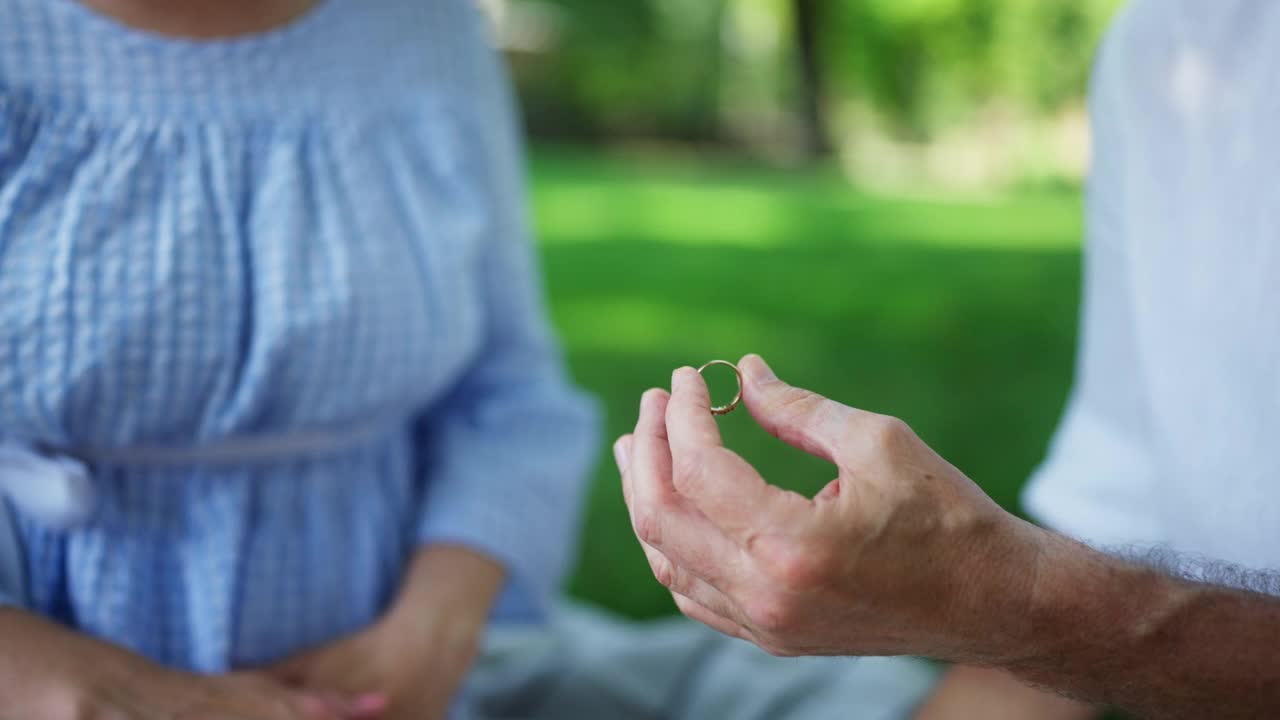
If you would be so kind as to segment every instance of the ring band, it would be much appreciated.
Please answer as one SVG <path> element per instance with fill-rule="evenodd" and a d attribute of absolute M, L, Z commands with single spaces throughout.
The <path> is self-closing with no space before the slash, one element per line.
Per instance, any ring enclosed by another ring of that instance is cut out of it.
<path fill-rule="evenodd" d="M 737 393 L 733 399 L 728 405 L 720 406 L 712 406 L 710 410 L 712 414 L 717 416 L 727 414 L 733 411 L 737 407 L 741 400 L 743 391 L 743 379 L 741 371 L 733 363 L 723 360 L 713 360 L 704 364 L 696 370 L 701 375 L 706 368 L 716 365 L 722 365 L 731 368 L 735 373 L 738 385 Z"/>

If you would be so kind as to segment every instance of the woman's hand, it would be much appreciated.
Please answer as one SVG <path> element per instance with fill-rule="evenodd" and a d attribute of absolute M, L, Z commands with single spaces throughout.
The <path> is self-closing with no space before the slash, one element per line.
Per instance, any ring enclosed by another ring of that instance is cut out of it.
<path fill-rule="evenodd" d="M 313 691 L 378 696 L 383 704 L 361 718 L 384 720 L 438 720 L 445 717 L 475 657 L 490 609 L 505 575 L 500 565 L 483 555 L 460 547 L 434 546 L 418 552 L 394 608 L 375 625 L 339 641 L 298 656 L 265 671 L 268 675 L 290 686 Z"/>
<path fill-rule="evenodd" d="M 166 720 L 359 720 L 360 700 L 349 701 L 337 695 L 291 689 L 267 678 L 244 675 L 204 676 L 167 669 L 123 649 L 80 635 L 32 614 L 6 608 L 0 612 L 0 719 L 39 718 L 43 720 Z"/>

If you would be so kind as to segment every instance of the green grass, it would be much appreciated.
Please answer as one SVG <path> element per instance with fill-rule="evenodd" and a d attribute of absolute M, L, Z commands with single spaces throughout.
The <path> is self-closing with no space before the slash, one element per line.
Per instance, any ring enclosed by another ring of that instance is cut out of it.
<path fill-rule="evenodd" d="M 972 200 L 876 197 L 858 193 L 829 173 L 768 170 L 732 162 L 584 153 L 562 150 L 539 150 L 533 160 L 535 206 L 552 309 L 577 380 L 604 401 L 609 441 L 634 425 L 639 395 L 648 387 L 666 385 L 674 367 L 758 351 L 783 378 L 856 406 L 897 415 L 1007 507 L 1015 509 L 1019 488 L 1043 454 L 1070 384 L 1079 284 L 1080 201 L 1074 192 L 1045 192 Z M 673 612 L 667 593 L 654 582 L 629 527 L 616 475 L 605 444 L 588 504 L 580 561 L 570 592 L 638 618 Z M 812 493 L 833 476 L 830 467 L 780 444 L 739 411 L 720 420 L 726 441 L 776 484 Z"/>

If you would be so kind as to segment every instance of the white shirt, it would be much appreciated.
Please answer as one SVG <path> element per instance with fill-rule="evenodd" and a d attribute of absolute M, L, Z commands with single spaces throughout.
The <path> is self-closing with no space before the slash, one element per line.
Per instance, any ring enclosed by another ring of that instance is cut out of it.
<path fill-rule="evenodd" d="M 1076 386 L 1048 458 L 1033 479 L 1023 499 L 1029 511 L 1047 525 L 1095 544 L 1165 544 L 1177 550 L 1259 567 L 1280 567 L 1280 3 L 1262 0 L 1137 0 L 1116 21 L 1099 55 L 1091 97 L 1095 142 L 1094 163 L 1089 184 L 1085 292 Z"/>

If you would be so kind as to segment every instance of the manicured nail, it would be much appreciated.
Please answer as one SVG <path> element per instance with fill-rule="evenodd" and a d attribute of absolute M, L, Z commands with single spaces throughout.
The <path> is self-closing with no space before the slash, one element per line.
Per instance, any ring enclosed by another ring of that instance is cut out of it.
<path fill-rule="evenodd" d="M 354 708 L 360 712 L 375 712 L 384 710 L 389 706 L 389 701 L 387 697 L 380 693 L 370 693 L 357 698 L 353 703 Z"/>
<path fill-rule="evenodd" d="M 372 720 L 380 717 L 387 712 L 390 706 L 390 700 L 386 695 L 379 693 L 367 693 L 349 701 L 344 714 L 349 720 Z"/>

